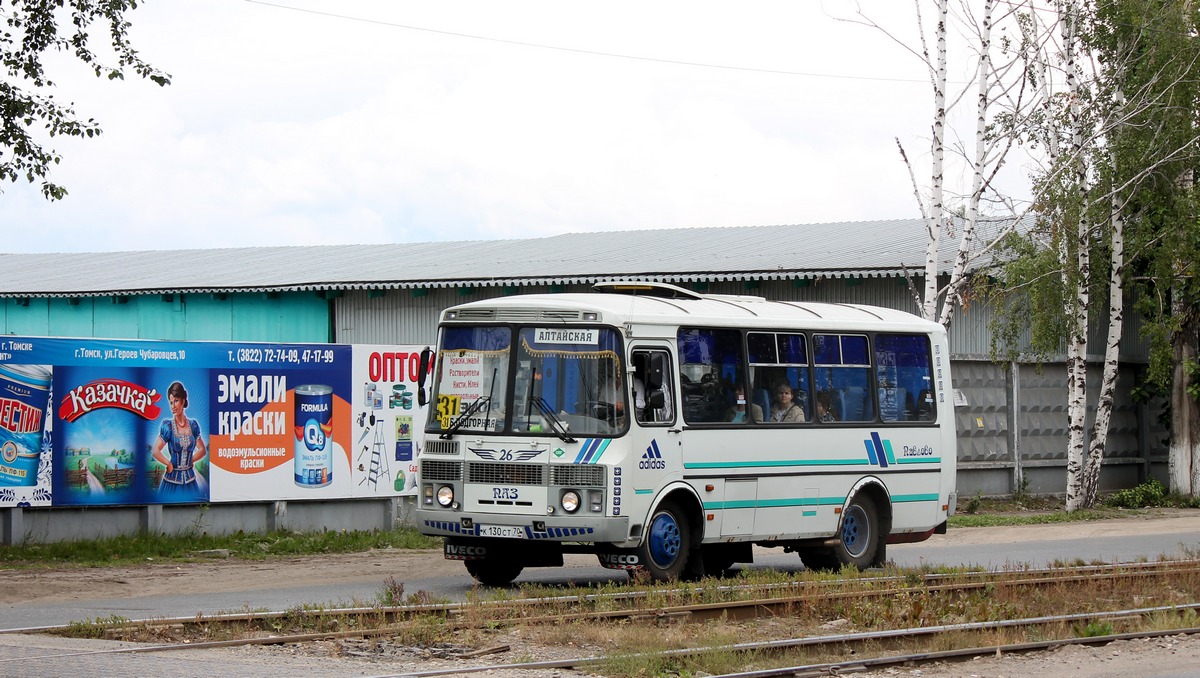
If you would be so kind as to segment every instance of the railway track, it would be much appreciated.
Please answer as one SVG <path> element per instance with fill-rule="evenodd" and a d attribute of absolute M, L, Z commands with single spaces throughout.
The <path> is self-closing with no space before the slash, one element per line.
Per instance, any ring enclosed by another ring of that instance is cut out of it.
<path fill-rule="evenodd" d="M 934 638 L 945 635 L 1021 626 L 1026 628 L 1045 627 L 1107 618 L 1120 619 L 1166 612 L 1200 609 L 1200 604 L 1185 606 L 1120 610 L 1096 614 L 1065 615 L 994 622 L 922 627 L 883 631 L 785 639 L 714 647 L 669 651 L 665 654 L 681 657 L 716 652 L 736 652 L 744 655 L 761 654 L 769 655 L 798 648 L 841 647 L 913 637 Z M 827 676 L 863 670 L 946 660 L 962 660 L 980 656 L 1038 651 L 1071 644 L 1105 644 L 1116 641 L 1179 635 L 1200 634 L 1200 626 L 1072 638 L 1047 639 L 1039 641 L 978 646 L 943 651 L 890 654 L 868 658 L 857 657 L 847 661 L 789 665 L 738 673 L 716 674 L 712 678 L 770 678 L 778 676 Z M 590 656 L 549 661 L 483 665 L 379 675 L 375 678 L 396 678 L 403 676 L 422 678 L 444 675 L 549 669 L 585 668 L 605 664 L 609 657 Z"/>
<path fill-rule="evenodd" d="M 1170 604 L 1088 610 L 1077 614 L 994 617 L 958 624 L 920 624 L 898 629 L 875 629 L 852 634 L 809 633 L 758 643 L 670 649 L 669 654 L 700 659 L 707 653 L 735 653 L 749 657 L 785 657 L 801 649 L 807 657 L 833 655 L 857 646 L 852 662 L 824 661 L 791 664 L 787 672 L 744 675 L 805 675 L 803 671 L 828 671 L 863 663 L 870 652 L 882 653 L 869 661 L 885 665 L 891 655 L 900 663 L 939 658 L 947 651 L 911 650 L 912 643 L 935 647 L 954 635 L 955 646 L 1005 652 L 1038 647 L 1027 640 L 1012 641 L 1006 634 L 1036 635 L 1041 643 L 1102 642 L 1080 638 L 1071 624 L 1124 626 L 1133 634 L 1164 631 L 1142 631 L 1139 626 L 1148 615 L 1179 616 L 1169 633 L 1193 633 L 1199 604 L 1193 599 L 1200 586 L 1200 560 L 1064 567 L 1004 572 L 857 574 L 753 583 L 704 582 L 669 588 L 638 589 L 436 604 L 257 612 L 147 620 L 112 620 L 67 626 L 18 629 L 23 632 L 112 638 L 142 643 L 123 651 L 141 653 L 257 645 L 292 645 L 366 638 L 411 637 L 416 626 L 433 624 L 446 634 L 475 629 L 597 622 L 652 627 L 720 618 L 730 620 L 855 618 L 856 611 L 901 603 L 937 610 L 971 606 L 982 600 L 1053 600 L 1057 593 L 1083 586 L 1113 600 L 1130 598 L 1153 599 Z M 549 663 L 495 664 L 474 669 L 460 665 L 473 654 L 465 651 L 452 671 L 410 672 L 406 675 L 441 675 L 452 672 L 580 667 L 607 661 L 605 657 L 581 657 Z"/>

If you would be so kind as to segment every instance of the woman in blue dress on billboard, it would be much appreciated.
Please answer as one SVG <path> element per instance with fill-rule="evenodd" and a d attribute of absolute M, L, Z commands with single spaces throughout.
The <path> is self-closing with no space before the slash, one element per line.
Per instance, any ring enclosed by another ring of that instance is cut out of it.
<path fill-rule="evenodd" d="M 168 387 L 167 394 L 172 417 L 162 421 L 158 436 L 153 444 L 152 457 L 167 468 L 158 487 L 158 495 L 165 500 L 185 501 L 205 498 L 206 492 L 202 480 L 194 470 L 194 463 L 203 458 L 207 452 L 198 421 L 187 417 L 186 410 L 188 403 L 187 392 L 182 383 L 175 381 Z"/>

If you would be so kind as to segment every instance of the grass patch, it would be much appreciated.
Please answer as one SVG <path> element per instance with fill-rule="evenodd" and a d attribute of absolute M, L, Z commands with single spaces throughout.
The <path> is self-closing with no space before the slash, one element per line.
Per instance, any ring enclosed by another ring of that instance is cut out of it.
<path fill-rule="evenodd" d="M 979 527 L 1048 524 L 1109 519 L 1129 517 L 1129 512 L 1110 509 L 1089 509 L 1072 512 L 1063 510 L 1046 513 L 1039 512 L 1019 513 L 984 513 L 955 515 L 949 519 L 949 527 Z"/>
<path fill-rule="evenodd" d="M 1168 494 L 1158 481 L 1153 480 L 1136 487 L 1109 494 L 1092 508 L 1067 513 L 1064 500 L 1058 497 L 1030 495 L 1020 493 L 1011 498 L 987 498 L 978 494 L 958 499 L 956 514 L 949 519 L 949 527 L 980 527 L 1046 524 L 1124 518 L 1143 514 L 1156 508 L 1200 508 L 1200 498 L 1182 497 Z"/>
<path fill-rule="evenodd" d="M 312 533 L 297 533 L 282 531 L 265 534 L 238 533 L 230 535 L 185 534 L 179 535 L 147 534 L 71 542 L 41 543 L 0 546 L 0 567 L 60 567 L 67 565 L 86 567 L 143 564 L 147 561 L 192 561 L 201 557 L 200 551 L 228 551 L 231 557 L 246 560 L 268 560 L 273 558 L 361 552 L 378 549 L 430 549 L 440 547 L 442 540 L 423 536 L 414 529 L 405 527 L 389 531 L 332 531 Z"/>

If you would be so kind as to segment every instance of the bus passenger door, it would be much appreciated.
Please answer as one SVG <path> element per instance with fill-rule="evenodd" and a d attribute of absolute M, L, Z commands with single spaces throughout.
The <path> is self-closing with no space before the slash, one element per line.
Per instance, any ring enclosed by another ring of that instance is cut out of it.
<path fill-rule="evenodd" d="M 682 472 L 679 424 L 674 388 L 673 369 L 669 352 L 664 349 L 637 348 L 631 354 L 631 400 L 635 414 L 628 430 L 633 452 L 628 464 L 636 467 L 636 471 L 629 476 L 635 486 L 626 487 L 621 491 L 652 500 L 670 475 L 679 476 Z M 635 497 L 626 497 L 626 503 L 633 501 Z M 649 506 L 640 506 L 639 510 L 649 510 Z"/>
<path fill-rule="evenodd" d="M 724 483 L 724 495 L 721 528 L 721 536 L 731 536 L 750 535 L 754 532 L 755 509 L 757 501 L 757 478 L 727 478 Z"/>

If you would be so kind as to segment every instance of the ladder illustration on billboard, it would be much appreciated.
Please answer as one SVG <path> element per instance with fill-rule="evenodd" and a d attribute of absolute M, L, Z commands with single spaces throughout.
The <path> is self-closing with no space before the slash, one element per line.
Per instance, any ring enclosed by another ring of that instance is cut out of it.
<path fill-rule="evenodd" d="M 360 480 L 359 485 L 369 482 L 374 489 L 378 490 L 378 482 L 380 477 L 390 478 L 390 471 L 388 461 L 387 448 L 382 425 L 382 418 L 376 418 L 372 415 L 371 420 L 374 436 L 370 446 L 365 445 L 359 454 L 359 469 L 362 470 L 361 458 L 363 453 L 370 451 L 370 458 L 366 471 L 366 475 Z"/>

